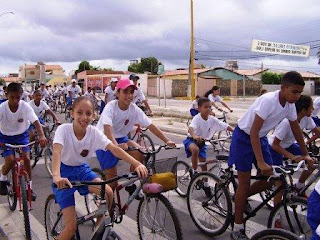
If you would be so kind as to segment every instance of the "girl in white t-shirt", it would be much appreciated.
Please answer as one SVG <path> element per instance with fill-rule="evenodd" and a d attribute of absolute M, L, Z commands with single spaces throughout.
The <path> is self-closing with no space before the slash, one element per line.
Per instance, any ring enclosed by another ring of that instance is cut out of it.
<path fill-rule="evenodd" d="M 220 111 L 224 111 L 216 105 L 216 102 L 218 102 L 220 103 L 231 112 L 233 112 L 233 110 L 224 102 L 220 96 L 220 88 L 217 86 L 213 86 L 209 91 L 205 93 L 204 97 L 206 97 L 210 100 L 213 107 Z"/>
<path fill-rule="evenodd" d="M 94 106 L 91 100 L 86 97 L 79 97 L 73 102 L 71 115 L 74 119 L 73 123 L 68 124 L 64 124 L 58 127 L 56 131 L 53 143 L 53 159 L 52 163 L 53 177 L 53 181 L 58 188 L 53 187 L 56 201 L 60 206 L 64 217 L 65 227 L 59 236 L 59 239 L 71 239 L 76 230 L 76 216 L 74 194 L 76 189 L 72 188 L 70 181 L 102 181 L 91 169 L 87 163 L 97 149 L 107 149 L 120 158 L 133 165 L 134 169 L 139 176 L 146 177 L 148 173 L 144 165 L 136 160 L 119 147 L 114 145 L 103 133 L 91 125 L 94 118 Z M 91 192 L 100 195 L 100 189 L 96 187 L 86 186 L 77 189 L 82 196 Z M 106 198 L 108 202 L 108 206 L 111 207 L 113 196 L 113 190 L 106 184 Z M 71 189 L 63 189 L 67 184 Z"/>
<path fill-rule="evenodd" d="M 46 101 L 41 100 L 42 98 L 42 96 L 40 90 L 35 90 L 33 94 L 33 100 L 32 100 L 28 102 L 30 106 L 31 106 L 38 118 L 40 123 L 43 125 L 45 125 L 44 119 L 41 117 L 41 113 L 44 111 L 45 111 L 51 115 L 53 117 L 55 124 L 59 125 L 61 124 L 54 113 L 45 102 Z M 29 128 L 29 135 L 30 141 L 33 141 L 35 136 L 35 128 L 33 124 L 31 124 Z"/>
<path fill-rule="evenodd" d="M 118 100 L 114 100 L 108 103 L 104 109 L 97 124 L 97 128 L 106 134 L 106 135 L 114 144 L 119 146 L 124 149 L 126 149 L 130 146 L 140 147 L 136 142 L 129 140 L 127 136 L 135 124 L 139 124 L 143 127 L 146 127 L 154 134 L 170 147 L 174 147 L 175 143 L 169 140 L 151 121 L 143 112 L 139 107 L 132 103 L 134 92 L 136 87 L 132 81 L 128 79 L 120 79 L 117 84 L 117 96 Z M 102 168 L 105 172 L 107 180 L 117 174 L 116 164 L 118 163 L 119 158 L 115 156 L 109 151 L 102 151 L 98 150 L 96 154 Z M 130 154 L 136 159 L 142 162 L 143 157 L 138 151 L 130 151 Z M 116 182 L 112 186 L 114 189 L 116 186 Z M 132 192 L 127 189 L 130 193 Z"/>

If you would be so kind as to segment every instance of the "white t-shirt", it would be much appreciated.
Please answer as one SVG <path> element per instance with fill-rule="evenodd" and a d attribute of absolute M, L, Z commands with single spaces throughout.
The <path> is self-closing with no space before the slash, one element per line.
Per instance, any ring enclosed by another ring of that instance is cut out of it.
<path fill-rule="evenodd" d="M 256 114 L 265 121 L 259 133 L 259 138 L 266 136 L 270 130 L 274 129 L 284 118 L 288 118 L 288 120 L 293 121 L 297 119 L 297 115 L 296 111 L 295 104 L 286 102 L 285 106 L 283 108 L 279 101 L 279 89 L 278 91 L 266 93 L 255 100 L 255 101 L 250 107 L 243 117 L 238 121 L 239 128 L 249 135 L 254 119 Z"/>
<path fill-rule="evenodd" d="M 118 106 L 118 100 L 113 100 L 107 104 L 103 111 L 97 124 L 97 128 L 103 132 L 104 132 L 104 125 L 109 125 L 112 127 L 115 138 L 121 138 L 126 136 L 132 129 L 135 124 L 139 124 L 143 127 L 147 127 L 151 124 L 151 120 L 146 116 L 140 108 L 135 105 L 132 102 L 127 110 L 121 110 Z"/>
<path fill-rule="evenodd" d="M 142 89 L 138 87 L 134 92 L 133 100 L 132 102 L 136 104 L 139 102 L 141 102 L 145 100 L 146 100 L 146 98 L 142 90 L 140 90 Z"/>
<path fill-rule="evenodd" d="M 10 136 L 18 135 L 23 133 L 29 128 L 30 124 L 31 123 L 29 122 L 34 123 L 38 118 L 31 107 L 27 102 L 23 101 L 19 101 L 19 106 L 16 112 L 12 112 L 9 107 L 8 102 L 8 100 L 0 105 L 0 132 L 5 135 Z"/>
<path fill-rule="evenodd" d="M 29 95 L 30 95 L 28 91 L 23 91 L 21 98 L 21 100 L 25 101 L 26 102 L 30 101 L 29 100 Z"/>
<path fill-rule="evenodd" d="M 211 102 L 222 102 L 222 98 L 218 95 L 217 96 L 213 96 L 213 94 L 209 94 L 208 97 Z"/>
<path fill-rule="evenodd" d="M 45 111 L 50 109 L 48 105 L 42 100 L 40 102 L 39 106 L 36 106 L 35 102 L 34 104 L 34 100 L 32 100 L 28 102 L 29 104 L 32 108 L 37 116 L 38 117 L 39 117 L 42 111 L 45 110 Z"/>
<path fill-rule="evenodd" d="M 198 100 L 197 99 L 193 101 L 192 104 L 192 108 L 194 109 L 198 109 Z"/>
<path fill-rule="evenodd" d="M 42 100 L 43 100 L 50 97 L 50 95 L 47 89 L 43 89 L 42 91 L 41 87 L 39 90 L 41 94 L 42 98 Z"/>
<path fill-rule="evenodd" d="M 79 85 L 77 85 L 74 87 L 71 85 L 70 84 L 67 88 L 67 97 L 69 97 L 69 92 L 71 92 L 71 97 L 73 98 L 77 98 L 79 95 L 81 91 L 81 89 Z"/>
<path fill-rule="evenodd" d="M 7 99 L 6 94 L 5 96 L 5 92 L 2 87 L 1 89 L 0 87 L 0 99 L 3 100 Z"/>
<path fill-rule="evenodd" d="M 211 114 L 208 118 L 208 120 L 204 120 L 201 116 L 201 114 L 197 114 L 192 120 L 190 125 L 188 126 L 193 128 L 195 134 L 203 138 L 208 140 L 211 139 L 216 132 L 227 129 L 229 125 L 219 120 L 213 116 Z"/>
<path fill-rule="evenodd" d="M 111 86 L 107 86 L 104 91 L 107 95 L 108 93 L 108 96 L 107 101 L 109 102 L 116 99 L 116 91 L 118 90 L 114 89 L 116 90 L 112 90 Z"/>
<path fill-rule="evenodd" d="M 82 140 L 78 140 L 75 136 L 72 123 L 66 123 L 68 124 L 63 124 L 58 127 L 55 133 L 53 143 L 57 143 L 63 145 L 61 156 L 61 162 L 69 166 L 79 166 L 88 162 L 95 152 L 95 151 L 100 149 L 105 150 L 110 141 L 104 134 L 93 126 L 89 125 L 86 130 L 86 133 Z"/>
<path fill-rule="evenodd" d="M 320 97 L 318 97 L 314 100 L 313 104 L 314 110 L 312 113 L 312 116 L 315 117 L 317 116 L 320 110 Z"/>

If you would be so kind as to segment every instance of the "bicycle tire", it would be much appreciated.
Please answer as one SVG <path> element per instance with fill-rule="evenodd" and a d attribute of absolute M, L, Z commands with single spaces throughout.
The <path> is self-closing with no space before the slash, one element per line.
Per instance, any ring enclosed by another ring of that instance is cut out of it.
<path fill-rule="evenodd" d="M 28 193 L 29 189 L 26 188 L 27 181 L 25 175 L 23 175 L 19 177 L 19 181 L 21 196 L 22 204 L 22 208 L 24 219 L 24 223 L 25 229 L 26 239 L 31 240 L 31 231 L 29 215 L 28 198 Z"/>
<path fill-rule="evenodd" d="M 143 133 L 139 135 L 136 142 L 141 146 L 144 148 L 148 149 L 152 151 L 155 151 L 155 147 L 152 139 L 151 138 L 151 137 L 144 133 Z"/>
<path fill-rule="evenodd" d="M 50 177 L 52 177 L 53 173 L 52 172 L 52 144 L 51 144 L 45 148 L 44 151 L 44 157 L 45 167 Z"/>
<path fill-rule="evenodd" d="M 179 239 L 177 240 L 183 239 L 183 233 L 182 235 L 181 225 L 179 220 L 172 205 L 166 197 L 160 194 L 154 194 L 152 195 L 148 195 L 139 202 L 137 213 L 137 226 L 140 240 L 146 239 L 146 231 L 150 228 L 150 234 L 156 234 L 160 235 L 163 239 Z M 149 206 L 154 200 L 156 208 L 155 211 L 151 213 L 150 210 L 153 210 L 153 208 Z M 161 229 L 165 231 L 169 231 L 169 233 L 173 233 L 172 237 L 165 234 Z M 169 224 L 165 223 L 170 216 L 171 221 Z M 157 209 L 161 202 L 164 208 Z M 164 226 L 155 226 L 155 224 L 159 224 L 163 222 Z M 143 221 L 143 218 L 149 218 L 153 218 L 149 220 Z M 167 209 L 168 213 L 164 213 Z M 151 220 L 152 222 L 150 225 L 149 221 Z M 148 211 L 145 213 L 143 212 Z"/>
<path fill-rule="evenodd" d="M 14 167 L 9 171 L 8 176 L 8 180 L 10 181 L 8 187 L 8 201 L 9 207 L 11 211 L 15 211 L 17 204 L 16 183 L 17 185 L 15 178 L 15 167 Z"/>
<path fill-rule="evenodd" d="M 55 202 L 54 194 L 50 194 L 47 198 L 45 203 L 44 218 L 44 222 L 47 240 L 55 240 L 63 229 L 65 225 L 63 217 L 59 204 Z M 80 240 L 80 236 L 78 228 L 77 229 L 75 235 L 72 240 Z M 50 214 L 51 212 L 55 212 L 51 215 L 55 218 L 53 219 L 50 218 Z M 52 229 L 53 226 L 55 226 L 55 229 Z M 58 220 L 59 222 L 56 221 Z"/>
<path fill-rule="evenodd" d="M 175 189 L 175 190 L 179 195 L 180 196 L 185 198 L 187 195 L 188 187 L 191 181 L 192 176 L 191 167 L 190 165 L 183 161 L 178 161 L 173 165 L 172 170 L 173 171 L 171 172 L 176 173 L 176 178 L 177 186 Z"/>
<path fill-rule="evenodd" d="M 100 196 L 90 193 L 84 196 L 86 209 L 87 209 L 87 213 L 89 214 L 98 209 Z M 106 180 L 105 177 L 105 175 L 103 171 L 97 168 L 93 168 L 92 171 L 96 173 L 98 176 L 99 177 L 104 181 Z M 92 222 L 95 223 L 95 220 Z"/>
<path fill-rule="evenodd" d="M 300 240 L 300 238 L 296 235 L 290 232 L 283 229 L 266 229 L 264 230 L 259 232 L 254 235 L 251 239 L 252 240 Z"/>
<path fill-rule="evenodd" d="M 275 228 L 275 223 L 279 215 L 281 216 L 281 222 L 282 228 L 291 232 L 298 235 L 301 239 L 310 239 L 312 235 L 312 231 L 308 223 L 306 218 L 307 214 L 307 203 L 306 199 L 300 197 L 294 196 L 292 196 L 289 200 L 288 198 L 286 205 L 289 212 L 289 218 L 293 225 L 293 229 L 291 229 L 288 225 L 288 220 L 285 215 L 284 209 L 284 203 L 283 201 L 276 205 L 272 211 L 271 212 L 268 221 L 268 228 Z M 298 212 L 298 216 L 299 218 L 301 215 L 301 219 L 298 219 L 299 223 L 303 228 L 303 232 L 300 232 L 297 221 L 293 221 L 293 215 L 291 215 L 291 213 L 296 214 L 294 213 Z M 302 220 L 306 221 L 303 225 L 301 220 Z M 301 206 L 298 208 L 299 204 Z"/>
<path fill-rule="evenodd" d="M 34 168 L 39 160 L 39 147 L 38 143 L 35 143 L 31 148 L 30 164 L 32 168 Z"/>
<path fill-rule="evenodd" d="M 231 132 L 227 130 L 223 130 L 218 133 L 218 139 L 226 138 L 227 137 L 228 139 L 222 141 L 218 141 L 220 148 L 223 152 L 229 152 L 231 142 L 231 138 L 232 134 Z"/>
<path fill-rule="evenodd" d="M 205 234 L 209 236 L 217 236 L 225 232 L 231 222 L 233 217 L 232 210 L 232 206 L 230 194 L 228 190 L 224 185 L 220 184 L 220 178 L 209 172 L 202 172 L 194 176 L 188 188 L 187 200 L 188 210 L 192 220 L 199 230 Z M 210 192 L 212 196 L 208 197 L 206 192 L 204 190 L 204 182 L 208 182 L 211 191 Z M 216 221 L 209 222 L 210 218 L 215 218 L 218 217 L 222 217 Z M 205 221 L 198 219 L 201 217 L 206 215 L 204 214 L 208 214 Z M 197 204 L 200 206 L 196 209 Z M 212 214 L 208 213 L 213 210 Z M 220 224 L 220 227 L 217 225 Z"/>
<path fill-rule="evenodd" d="M 53 117 L 50 113 L 49 115 L 46 111 L 44 119 L 45 121 L 45 123 L 47 123 L 49 130 L 50 133 L 53 131 L 55 126 Z"/>

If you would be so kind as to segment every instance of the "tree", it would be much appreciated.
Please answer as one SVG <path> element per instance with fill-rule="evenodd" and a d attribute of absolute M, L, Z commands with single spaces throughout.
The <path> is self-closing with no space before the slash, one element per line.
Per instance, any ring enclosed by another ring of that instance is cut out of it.
<path fill-rule="evenodd" d="M 139 63 L 134 63 L 129 65 L 127 70 L 135 73 L 140 73 L 149 72 L 152 74 L 157 74 L 159 62 L 158 61 L 155 57 L 149 57 L 147 58 L 141 58 L 141 62 Z"/>
<path fill-rule="evenodd" d="M 283 75 L 284 74 L 279 74 L 270 72 L 266 72 L 262 74 L 262 83 L 265 84 L 279 84 L 281 83 L 281 79 Z"/>
<path fill-rule="evenodd" d="M 83 71 L 88 70 L 92 70 L 92 67 L 88 61 L 84 60 L 83 61 L 82 60 L 78 66 L 78 68 L 75 72 L 75 74 L 76 74 Z"/>

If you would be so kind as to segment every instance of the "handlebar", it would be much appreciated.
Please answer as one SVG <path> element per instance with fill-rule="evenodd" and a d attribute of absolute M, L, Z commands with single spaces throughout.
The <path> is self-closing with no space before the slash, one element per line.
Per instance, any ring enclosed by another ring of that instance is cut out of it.
<path fill-rule="evenodd" d="M 292 164 L 288 164 L 282 167 L 283 166 L 272 166 L 273 170 L 273 175 L 270 176 L 267 181 L 270 181 L 271 178 L 277 178 L 282 175 L 291 175 L 295 172 L 296 172 L 302 168 L 306 169 L 306 165 L 304 160 L 302 161 L 300 161 L 297 166 Z"/>
<path fill-rule="evenodd" d="M 34 144 L 36 142 L 34 141 L 27 144 L 23 145 L 14 145 L 7 143 L 0 143 L 0 145 L 1 147 L 6 146 L 6 147 L 15 148 L 15 149 L 27 147 Z"/>
<path fill-rule="evenodd" d="M 145 155 L 152 154 L 156 154 L 160 152 L 160 150 L 164 148 L 165 150 L 172 149 L 180 149 L 177 147 L 169 147 L 168 145 L 164 144 L 165 145 L 161 145 L 158 147 L 159 148 L 153 151 L 146 150 L 142 150 L 146 148 L 129 147 L 126 151 L 133 151 L 137 150 L 138 151 L 142 154 Z"/>

